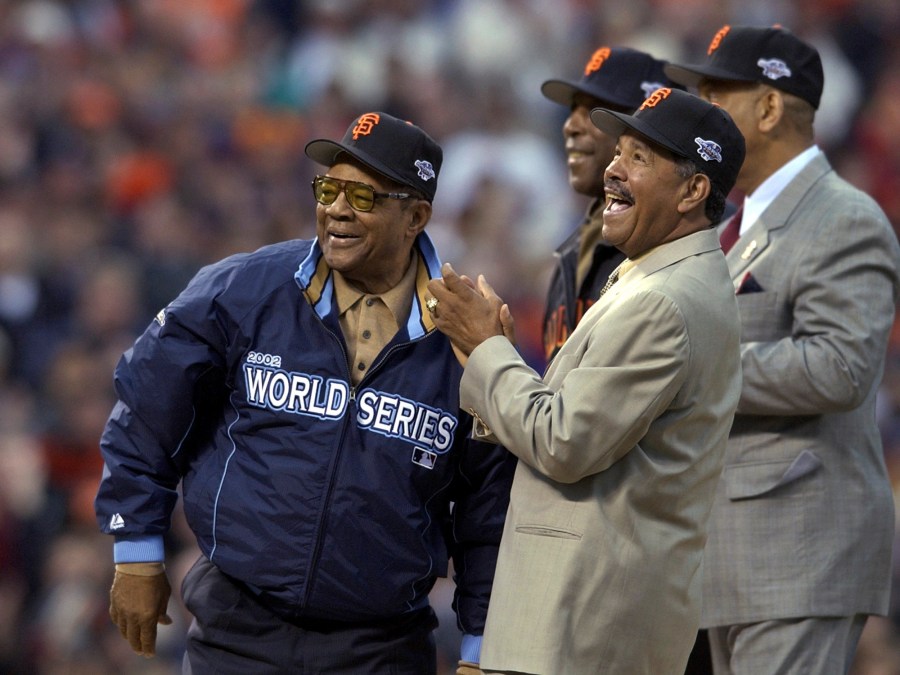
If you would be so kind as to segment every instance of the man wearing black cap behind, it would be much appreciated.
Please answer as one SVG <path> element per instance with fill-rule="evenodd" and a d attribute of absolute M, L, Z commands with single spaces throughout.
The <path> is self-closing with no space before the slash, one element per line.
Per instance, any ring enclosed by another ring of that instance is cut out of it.
<path fill-rule="evenodd" d="M 740 221 L 736 217 L 722 231 L 729 269 L 741 316 L 743 385 L 713 512 L 704 566 L 702 624 L 708 630 L 715 673 L 812 673 L 826 675 L 848 672 L 867 615 L 888 612 L 895 510 L 874 409 L 898 292 L 898 242 L 884 214 L 873 200 L 837 176 L 815 143 L 813 123 L 825 79 L 817 50 L 781 27 L 725 26 L 714 36 L 703 64 L 666 67 L 669 75 L 730 112 L 747 140 L 747 156 L 736 183 L 747 196 Z"/>
<path fill-rule="evenodd" d="M 427 280 L 440 274 L 439 261 L 426 232 L 442 158 L 441 148 L 418 127 L 382 113 L 367 113 L 354 120 L 341 142 L 320 139 L 307 144 L 305 154 L 328 169 L 314 180 L 317 239 L 288 241 L 229 258 L 201 270 L 184 291 L 166 307 L 122 359 L 115 372 L 119 397 L 100 442 L 106 465 L 95 506 L 102 531 L 115 535 L 115 571 L 109 614 L 138 654 L 154 655 L 157 621 L 165 624 L 169 586 L 163 566 L 163 541 L 181 482 L 186 516 L 203 554 L 183 581 L 185 604 L 193 615 L 184 663 L 185 673 L 436 673 L 433 613 L 427 594 L 453 557 L 457 590 L 454 603 L 463 637 L 462 660 L 477 663 L 498 545 L 507 505 L 514 458 L 496 446 L 468 440 L 471 418 L 460 412 L 457 385 L 462 371 L 446 337 L 437 331 L 424 304 Z"/>
<path fill-rule="evenodd" d="M 562 127 L 570 186 L 578 193 L 592 198 L 584 218 L 579 226 L 556 251 L 556 263 L 548 292 L 543 328 L 543 340 L 546 362 L 551 360 L 597 297 L 612 271 L 623 261 L 624 254 L 604 241 L 601 234 L 603 202 L 603 172 L 613 157 L 616 141 L 590 121 L 590 110 L 599 107 L 626 113 L 633 113 L 651 93 L 660 87 L 675 87 L 663 72 L 664 63 L 643 52 L 629 48 L 603 46 L 595 50 L 585 65 L 582 77 L 576 81 L 553 79 L 544 82 L 540 89 L 546 98 L 569 109 L 569 113 Z"/>
<path fill-rule="evenodd" d="M 744 157 L 744 140 L 726 112 L 684 91 L 662 88 L 653 93 L 633 116 L 600 108 L 591 112 L 591 121 L 618 139 L 614 158 L 605 171 L 606 202 L 601 235 L 628 256 L 610 278 L 611 284 L 592 306 L 541 377 L 524 363 L 514 347 L 510 312 L 481 276 L 474 288 L 445 264 L 442 277 L 427 284 L 436 325 L 467 358 L 461 384 L 461 405 L 474 416 L 476 436 L 495 439 L 519 458 L 484 636 L 481 665 L 485 673 L 627 673 L 631 675 L 682 675 L 699 624 L 699 575 L 709 513 L 740 388 L 738 314 L 713 222 L 718 222 Z"/>

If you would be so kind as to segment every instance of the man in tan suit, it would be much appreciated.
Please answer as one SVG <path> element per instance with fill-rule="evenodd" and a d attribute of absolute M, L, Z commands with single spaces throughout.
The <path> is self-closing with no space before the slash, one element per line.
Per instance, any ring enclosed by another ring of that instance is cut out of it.
<path fill-rule="evenodd" d="M 723 227 L 723 247 L 732 228 L 734 243 L 726 257 L 741 316 L 743 386 L 710 523 L 709 543 L 704 561 L 702 625 L 707 628 L 716 675 L 789 673 L 842 674 L 849 671 L 867 615 L 888 612 L 895 506 L 874 414 L 898 293 L 898 241 L 883 212 L 871 198 L 837 176 L 815 141 L 813 122 L 825 80 L 818 51 L 781 27 L 723 26 L 712 39 L 704 63 L 666 67 L 669 75 L 730 112 L 747 141 L 747 156 L 735 186 L 746 195 L 742 214 Z"/>
<path fill-rule="evenodd" d="M 681 675 L 699 623 L 699 580 L 706 525 L 740 388 L 738 315 L 727 269 L 712 223 L 718 221 L 744 157 L 744 140 L 727 113 L 686 92 L 665 88 L 656 90 L 633 116 L 596 108 L 591 121 L 618 139 L 615 156 L 605 173 L 606 202 L 602 237 L 627 254 L 614 283 L 592 306 L 541 377 L 523 362 L 512 342 L 512 320 L 506 307 L 481 276 L 475 289 L 445 264 L 443 280 L 430 281 L 428 303 L 438 328 L 449 336 L 466 365 L 460 387 L 462 406 L 474 415 L 478 433 L 495 438 L 519 458 L 485 629 L 481 666 L 487 672 L 574 675 L 601 673 L 640 675 Z"/>

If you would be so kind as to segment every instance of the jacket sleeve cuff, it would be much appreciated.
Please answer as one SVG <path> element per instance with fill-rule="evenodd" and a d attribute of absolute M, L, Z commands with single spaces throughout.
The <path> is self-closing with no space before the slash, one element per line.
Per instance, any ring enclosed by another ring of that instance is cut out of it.
<path fill-rule="evenodd" d="M 480 653 L 483 636 L 477 635 L 463 634 L 461 642 L 460 653 L 460 660 L 476 664 L 480 664 Z"/>
<path fill-rule="evenodd" d="M 159 535 L 145 535 L 140 536 L 116 537 L 113 550 L 115 563 L 150 562 L 164 562 L 164 552 L 163 537 Z"/>

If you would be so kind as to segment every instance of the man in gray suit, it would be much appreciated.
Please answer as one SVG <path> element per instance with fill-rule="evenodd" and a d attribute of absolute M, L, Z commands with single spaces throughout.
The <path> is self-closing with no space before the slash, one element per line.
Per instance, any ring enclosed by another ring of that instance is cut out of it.
<path fill-rule="evenodd" d="M 704 64 L 666 67 L 668 75 L 730 112 L 747 140 L 747 155 L 736 185 L 746 196 L 741 221 L 723 228 L 723 248 L 730 228 L 736 229 L 727 260 L 741 315 L 743 385 L 714 507 L 704 565 L 702 625 L 708 627 L 715 674 L 813 673 L 820 675 L 848 672 L 867 615 L 888 612 L 894 506 L 875 417 L 875 405 L 898 293 L 898 242 L 884 214 L 873 200 L 837 176 L 815 143 L 813 123 L 825 78 L 817 51 L 783 28 L 725 26 L 714 36 Z"/>
<path fill-rule="evenodd" d="M 700 567 L 710 509 L 740 388 L 738 315 L 715 229 L 744 157 L 744 140 L 726 112 L 685 91 L 660 88 L 632 115 L 597 108 L 590 113 L 593 123 L 618 138 L 616 152 L 605 173 L 606 206 L 603 213 L 602 236 L 628 256 L 612 276 L 615 281 L 588 311 L 541 377 L 526 365 L 514 347 L 510 312 L 481 276 L 475 288 L 445 264 L 443 278 L 430 281 L 427 302 L 438 328 L 449 336 L 466 367 L 460 385 L 461 403 L 476 419 L 476 432 L 497 440 L 519 458 L 485 629 L 481 665 L 485 672 L 579 675 L 590 673 L 681 675 L 698 628 Z"/>

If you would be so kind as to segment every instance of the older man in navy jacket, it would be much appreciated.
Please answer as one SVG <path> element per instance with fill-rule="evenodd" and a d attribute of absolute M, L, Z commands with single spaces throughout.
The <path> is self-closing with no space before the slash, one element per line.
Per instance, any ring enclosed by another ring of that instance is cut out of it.
<path fill-rule="evenodd" d="M 100 528 L 115 536 L 115 573 L 109 614 L 137 653 L 154 655 L 157 621 L 165 623 L 169 586 L 163 566 L 163 542 L 181 483 L 185 514 L 203 554 L 184 580 L 184 601 L 195 618 L 188 635 L 185 672 L 435 673 L 436 661 L 429 591 L 453 558 L 457 588 L 454 603 L 463 637 L 462 660 L 477 663 L 514 460 L 504 449 L 467 440 L 471 419 L 459 411 L 458 384 L 462 369 L 423 305 L 426 282 L 440 274 L 440 262 L 425 232 L 443 153 L 422 129 L 382 113 L 367 113 L 354 120 L 341 142 L 320 139 L 307 144 L 306 154 L 329 170 L 313 181 L 317 220 L 317 239 L 288 241 L 229 258 L 201 270 L 184 291 L 161 312 L 121 360 L 115 373 L 119 399 L 100 442 L 106 464 L 96 503 Z"/>

